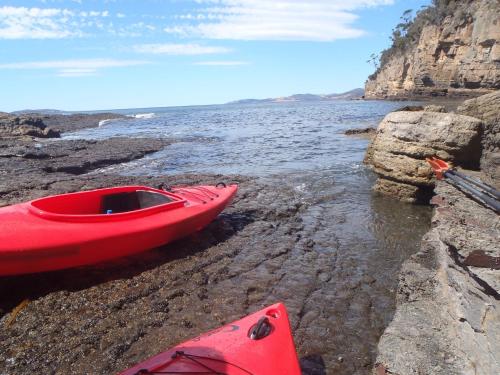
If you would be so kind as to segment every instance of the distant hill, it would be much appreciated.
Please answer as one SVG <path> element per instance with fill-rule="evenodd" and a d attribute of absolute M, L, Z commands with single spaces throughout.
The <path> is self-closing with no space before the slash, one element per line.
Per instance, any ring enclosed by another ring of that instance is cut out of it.
<path fill-rule="evenodd" d="M 58 110 L 54 109 L 24 109 L 26 110 L 21 110 L 12 112 L 10 113 L 17 115 L 21 115 L 40 114 L 46 115 L 63 114 L 69 114 L 72 112 Z"/>
<path fill-rule="evenodd" d="M 267 103 L 290 102 L 304 102 L 319 101 L 342 100 L 348 100 L 361 99 L 364 95 L 364 89 L 361 88 L 357 88 L 343 93 L 338 93 L 322 95 L 308 94 L 297 94 L 285 97 L 272 98 L 262 99 L 245 99 L 233 101 L 226 104 L 244 104 Z"/>

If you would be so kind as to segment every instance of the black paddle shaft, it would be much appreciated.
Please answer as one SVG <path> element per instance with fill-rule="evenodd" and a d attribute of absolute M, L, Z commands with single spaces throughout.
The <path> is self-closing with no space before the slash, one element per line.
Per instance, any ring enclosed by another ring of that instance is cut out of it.
<path fill-rule="evenodd" d="M 500 192 L 491 186 L 486 184 L 483 182 L 479 180 L 473 178 L 455 170 L 450 169 L 452 170 L 447 171 L 461 178 L 466 181 L 471 183 L 477 186 L 489 194 L 498 199 L 500 199 Z"/>
<path fill-rule="evenodd" d="M 450 173 L 450 171 L 448 171 L 443 174 L 447 179 L 447 182 L 454 186 L 458 187 L 461 190 L 467 193 L 472 197 L 487 205 L 498 213 L 500 213 L 500 202 L 492 198 L 486 194 L 468 184 L 454 173 Z"/>

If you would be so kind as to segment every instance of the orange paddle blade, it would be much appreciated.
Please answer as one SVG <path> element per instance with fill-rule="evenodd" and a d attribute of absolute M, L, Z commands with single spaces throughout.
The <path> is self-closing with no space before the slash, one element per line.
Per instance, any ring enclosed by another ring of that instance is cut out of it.
<path fill-rule="evenodd" d="M 444 161 L 435 157 L 431 157 L 433 158 L 426 158 L 426 160 L 430 165 L 434 172 L 436 176 L 436 178 L 440 180 L 443 179 L 443 174 L 447 171 L 451 169 L 447 162 Z"/>

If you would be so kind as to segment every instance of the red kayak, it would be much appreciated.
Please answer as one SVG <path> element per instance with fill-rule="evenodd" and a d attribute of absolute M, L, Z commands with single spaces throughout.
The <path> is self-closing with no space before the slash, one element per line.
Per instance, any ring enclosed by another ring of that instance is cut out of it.
<path fill-rule="evenodd" d="M 229 203 L 237 191 L 237 185 L 228 185 L 220 184 L 216 186 L 203 186 L 174 188 L 169 192 L 142 186 L 115 187 L 46 197 L 28 202 L 0 208 L 0 275 L 11 275 L 31 273 L 61 269 L 100 262 L 136 253 L 168 243 L 199 230 L 211 222 Z"/>
<path fill-rule="evenodd" d="M 300 375 L 301 371 L 299 366 L 286 309 L 283 304 L 279 303 L 261 310 L 242 319 L 202 335 L 157 355 L 125 371 L 120 375 L 175 374 L 253 375 Z"/>

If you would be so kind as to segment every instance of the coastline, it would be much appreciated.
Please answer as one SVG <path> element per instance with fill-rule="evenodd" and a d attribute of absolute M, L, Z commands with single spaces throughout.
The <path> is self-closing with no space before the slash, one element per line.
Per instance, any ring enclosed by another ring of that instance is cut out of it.
<path fill-rule="evenodd" d="M 449 249 L 467 245 L 474 247 L 478 238 L 470 233 L 480 233 L 488 224 L 483 218 L 493 219 L 472 201 L 438 184 L 436 203 L 441 206 L 436 210 L 432 228 L 426 236 L 421 251 L 403 264 L 396 293 L 396 310 L 384 324 L 378 322 L 379 335 L 383 334 L 377 347 L 344 348 L 339 339 L 353 334 L 345 325 L 346 315 L 334 316 L 346 300 L 363 310 L 370 308 L 365 293 L 380 282 L 379 275 L 365 275 L 362 280 L 343 281 L 333 296 L 322 290 L 335 280 L 332 275 L 352 272 L 348 261 L 315 250 L 314 229 L 306 227 L 308 206 L 287 186 L 275 187 L 248 176 L 225 176 L 209 174 L 186 174 L 150 177 L 119 176 L 108 173 L 88 173 L 102 167 L 137 159 L 168 146 L 176 140 L 141 138 L 112 138 L 104 141 L 46 140 L 22 137 L 5 139 L 1 143 L 3 170 L 11 172 L 0 192 L 4 204 L 10 204 L 46 195 L 124 184 L 160 185 L 235 182 L 240 183 L 240 192 L 233 204 L 205 230 L 181 242 L 116 262 L 47 274 L 2 279 L 1 294 L 10 296 L 0 304 L 0 324 L 7 324 L 12 311 L 25 300 L 29 301 L 11 324 L 1 333 L 0 360 L 6 364 L 5 371 L 16 373 L 39 370 L 43 362 L 49 371 L 56 363 L 58 372 L 97 373 L 115 372 L 188 338 L 247 314 L 257 301 L 270 300 L 272 289 L 285 298 L 294 293 L 288 305 L 303 370 L 307 374 L 361 371 L 368 373 L 372 365 L 379 374 L 406 374 L 404 365 L 431 371 L 418 361 L 431 355 L 435 345 L 450 344 L 445 356 L 458 355 L 459 342 L 444 334 L 435 336 L 436 327 L 426 314 L 444 289 L 456 294 L 453 282 L 457 276 L 467 288 L 476 282 L 468 271 L 450 275 L 450 282 L 435 276 L 452 269 L 469 267 L 451 256 Z M 319 333 L 322 319 L 335 320 L 340 337 L 335 340 L 335 349 L 321 358 L 304 341 Z M 499 309 L 466 311 L 455 315 L 467 321 L 441 320 L 438 327 L 464 326 L 476 312 L 488 318 Z M 311 302 L 326 299 L 332 300 L 332 314 L 307 308 Z M 459 228 L 464 228 L 450 246 L 442 236 L 452 226 Z M 474 288 L 485 292 L 481 298 L 489 305 L 496 305 L 482 284 Z M 415 330 L 410 339 L 397 342 L 414 322 Z M 407 308 L 420 305 L 422 314 L 416 324 L 413 319 L 415 312 Z M 439 313 L 441 307 L 457 312 L 445 298 L 434 312 Z M 417 353 L 411 364 L 398 354 Z M 473 269 L 482 278 L 490 277 L 491 272 Z M 362 358 L 352 368 L 351 359 L 360 356 L 357 350 L 362 350 Z M 451 369 L 466 362 L 454 361 L 446 370 Z M 306 274 L 307 278 L 297 279 L 294 274 Z M 467 218 L 480 216 L 478 228 L 476 221 Z M 199 306 L 200 312 L 192 311 L 191 306 Z M 431 364 L 439 366 L 439 356 Z M 397 275 L 387 275 L 394 279 L 396 289 Z M 66 352 L 67 344 L 75 350 Z"/>
<path fill-rule="evenodd" d="M 150 139 L 94 141 L 68 141 L 64 139 L 44 140 L 25 136 L 19 137 L 2 159 L 12 173 L 6 181 L 12 186 L 1 198 L 8 204 L 48 195 L 115 185 L 142 184 L 150 186 L 226 182 L 237 182 L 241 186 L 236 200 L 219 218 L 201 232 L 174 244 L 116 262 L 45 274 L 2 279 L 0 285 L 1 294 L 7 296 L 1 302 L 0 362 L 5 373 L 19 374 L 42 369 L 64 373 L 113 373 L 182 341 L 235 319 L 277 300 L 286 301 L 302 367 L 305 373 L 331 372 L 335 373 L 356 372 L 367 373 L 374 362 L 377 339 L 392 315 L 395 276 L 400 264 L 417 247 L 389 248 L 396 258 L 387 258 L 386 250 L 376 244 L 386 235 L 384 227 L 368 245 L 355 244 L 365 239 L 361 233 L 351 234 L 353 227 L 360 227 L 357 214 L 339 216 L 336 209 L 323 208 L 322 196 L 305 196 L 294 188 L 302 182 L 274 184 L 268 180 L 244 176 L 208 174 L 185 174 L 149 177 L 113 175 L 107 167 L 104 172 L 93 173 L 101 159 L 112 165 L 120 159 L 117 153 L 139 158 L 146 146 L 152 152 L 176 140 L 156 140 L 157 144 L 149 144 Z M 363 199 L 378 212 L 377 225 L 393 225 L 398 216 L 411 217 L 418 214 L 409 207 L 403 207 L 399 216 L 381 206 L 387 203 L 397 210 L 397 205 L 380 199 L 371 200 L 368 185 L 362 192 L 352 191 L 342 199 L 342 186 L 333 187 L 334 198 L 326 194 L 325 199 L 342 207 L 353 199 Z M 408 232 L 403 241 L 416 243 L 427 226 L 416 223 L 420 229 Z M 317 215 L 335 226 L 339 233 L 333 233 L 318 222 Z M 64 145 L 64 152 L 52 153 L 51 144 Z M 326 341 L 318 332 L 336 332 Z M 17 315 L 13 313 L 17 306 L 23 306 Z M 356 326 L 350 327 L 344 323 L 349 320 Z M 89 156 L 96 161 L 89 164 Z"/>

